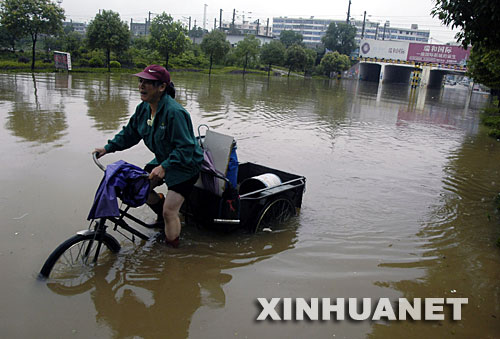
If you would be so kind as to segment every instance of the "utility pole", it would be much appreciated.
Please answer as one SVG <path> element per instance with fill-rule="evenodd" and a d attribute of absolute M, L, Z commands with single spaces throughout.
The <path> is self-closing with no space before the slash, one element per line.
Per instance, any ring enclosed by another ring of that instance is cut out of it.
<path fill-rule="evenodd" d="M 379 23 L 377 22 L 376 30 L 375 35 L 375 40 L 379 39 L 378 38 Z"/>
<path fill-rule="evenodd" d="M 349 24 L 350 20 L 350 14 L 351 0 L 349 0 L 348 8 L 347 17 L 346 23 Z"/>
<path fill-rule="evenodd" d="M 364 11 L 364 17 L 363 21 L 362 30 L 361 39 L 365 38 L 364 37 L 365 28 L 366 16 L 366 11 Z"/>
<path fill-rule="evenodd" d="M 256 34 L 258 37 L 259 33 L 260 19 L 257 19 L 257 25 Z"/>
<path fill-rule="evenodd" d="M 189 18 L 189 28 L 188 32 L 191 31 L 191 15 Z"/>
<path fill-rule="evenodd" d="M 148 22 L 146 18 L 145 20 L 145 31 L 144 32 L 146 36 L 148 33 Z"/>
<path fill-rule="evenodd" d="M 204 4 L 204 8 L 203 23 L 203 31 L 205 31 L 206 27 L 206 14 L 208 5 L 206 4 Z"/>
<path fill-rule="evenodd" d="M 146 30 L 145 34 L 147 35 L 149 30 L 149 28 L 151 21 L 151 14 L 152 14 L 149 10 L 148 12 L 148 19 L 146 25 Z"/>
<path fill-rule="evenodd" d="M 387 23 L 388 22 L 384 23 L 383 36 L 382 40 L 385 40 L 385 35 Z"/>
<path fill-rule="evenodd" d="M 269 28 L 269 18 L 267 18 L 266 31 L 266 36 L 269 36 L 268 32 Z"/>
<path fill-rule="evenodd" d="M 233 9 L 233 13 L 232 24 L 232 29 L 234 32 L 235 28 L 235 9 Z"/>
<path fill-rule="evenodd" d="M 223 30 L 222 25 L 222 13 L 223 11 L 224 10 L 220 9 L 220 13 L 219 26 L 220 30 Z"/>
<path fill-rule="evenodd" d="M 216 24 L 217 20 L 218 19 L 214 18 L 214 28 L 212 29 L 216 30 Z"/>

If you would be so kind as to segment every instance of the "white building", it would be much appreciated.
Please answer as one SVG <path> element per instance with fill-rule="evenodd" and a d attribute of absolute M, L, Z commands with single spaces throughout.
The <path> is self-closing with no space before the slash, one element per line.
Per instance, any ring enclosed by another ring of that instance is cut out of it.
<path fill-rule="evenodd" d="M 251 34 L 259 36 L 269 37 L 273 35 L 272 32 L 272 27 L 266 22 L 255 21 L 251 22 L 247 21 L 243 21 L 242 23 L 234 23 L 234 30 L 232 30 L 232 22 L 223 22 L 222 27 L 223 31 L 227 33 Z"/>
<path fill-rule="evenodd" d="M 272 27 L 273 37 L 279 38 L 281 32 L 285 30 L 290 30 L 299 33 L 303 35 L 303 42 L 309 45 L 317 45 L 321 44 L 321 39 L 325 34 L 330 23 L 334 22 L 336 20 L 324 19 L 315 19 L 311 17 L 307 19 L 302 18 L 274 17 Z"/>
<path fill-rule="evenodd" d="M 143 23 L 139 22 L 134 22 L 131 18 L 130 25 L 130 31 L 133 36 L 145 36 L 149 34 L 150 23 L 146 18 Z"/>
<path fill-rule="evenodd" d="M 303 42 L 310 46 L 319 45 L 321 42 L 321 38 L 325 35 L 329 25 L 333 22 L 340 23 L 345 23 L 345 21 L 328 19 L 300 18 L 276 17 L 273 20 L 272 31 L 274 37 L 278 38 L 283 30 L 289 30 L 303 34 Z M 389 21 L 382 25 L 378 23 L 365 20 L 364 38 L 368 39 L 387 40 L 412 41 L 419 42 L 428 42 L 430 34 L 430 30 L 422 30 L 418 29 L 418 25 L 411 25 L 411 28 L 405 28 L 391 27 Z M 359 45 L 363 32 L 363 21 L 352 21 L 349 23 L 353 25 L 357 28 L 356 41 Z"/>
<path fill-rule="evenodd" d="M 391 40 L 428 43 L 431 31 L 418 29 L 418 24 L 412 24 L 410 28 L 391 27 L 388 20 L 384 25 L 377 22 L 372 22 L 366 19 L 365 23 L 364 36 L 365 39 Z M 356 40 L 358 44 L 362 37 L 363 31 L 363 20 L 350 22 L 357 28 Z"/>
<path fill-rule="evenodd" d="M 77 22 L 73 22 L 72 20 L 68 22 L 63 22 L 63 27 L 71 27 L 75 30 L 74 31 L 83 35 L 87 34 L 86 33 L 87 25 L 86 23 Z"/>

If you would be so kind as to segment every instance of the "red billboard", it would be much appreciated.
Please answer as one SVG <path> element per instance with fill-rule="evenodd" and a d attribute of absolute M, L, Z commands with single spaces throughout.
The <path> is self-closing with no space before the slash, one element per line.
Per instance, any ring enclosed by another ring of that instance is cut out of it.
<path fill-rule="evenodd" d="M 470 51 L 458 46 L 426 44 L 416 43 L 409 43 L 407 61 L 434 63 L 464 66 L 469 57 Z"/>

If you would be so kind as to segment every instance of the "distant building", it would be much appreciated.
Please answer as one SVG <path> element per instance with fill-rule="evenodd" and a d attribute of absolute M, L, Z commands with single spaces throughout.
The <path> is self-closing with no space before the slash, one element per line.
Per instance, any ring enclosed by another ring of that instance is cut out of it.
<path fill-rule="evenodd" d="M 133 19 L 131 19 L 130 24 L 130 31 L 132 36 L 145 36 L 149 34 L 150 23 L 149 23 L 147 19 L 146 18 L 144 23 L 137 22 L 133 22 Z"/>
<path fill-rule="evenodd" d="M 325 35 L 329 25 L 333 22 L 340 23 L 346 23 L 342 20 L 324 19 L 302 18 L 274 17 L 272 27 L 273 36 L 277 38 L 283 30 L 290 30 L 302 34 L 304 43 L 309 46 L 315 46 L 321 44 L 321 38 Z M 370 39 L 387 40 L 393 40 L 421 42 L 425 43 L 429 41 L 430 30 L 419 30 L 417 25 L 412 25 L 410 29 L 406 28 L 401 28 L 391 27 L 388 20 L 384 25 L 366 20 L 365 23 L 364 38 Z M 356 41 L 359 45 L 363 29 L 363 21 L 352 21 L 349 23 L 357 28 Z"/>
<path fill-rule="evenodd" d="M 75 30 L 74 31 L 83 35 L 87 34 L 86 33 L 87 28 L 87 24 L 86 23 L 74 22 L 71 20 L 68 22 L 63 22 L 63 27 L 71 27 Z"/>
<path fill-rule="evenodd" d="M 243 40 L 244 40 L 245 36 L 244 34 L 233 34 L 227 33 L 226 35 L 226 39 L 233 47 L 237 45 L 237 43 Z M 261 46 L 273 40 L 273 37 L 269 36 L 260 35 L 255 37 L 260 41 L 261 45 Z"/>
<path fill-rule="evenodd" d="M 227 33 L 252 34 L 259 36 L 268 37 L 272 37 L 272 27 L 265 22 L 263 23 L 259 21 L 250 22 L 248 21 L 243 21 L 243 23 L 234 23 L 234 30 L 232 30 L 232 22 L 223 22 L 222 27 L 223 31 Z"/>
<path fill-rule="evenodd" d="M 364 39 L 390 40 L 405 41 L 427 43 L 429 42 L 430 34 L 430 30 L 424 30 L 418 29 L 418 24 L 412 24 L 410 28 L 405 28 L 391 27 L 389 21 L 382 25 L 382 24 L 366 20 L 365 22 Z M 363 33 L 363 22 L 362 20 L 350 22 L 357 28 L 356 41 L 359 43 Z"/>
<path fill-rule="evenodd" d="M 307 45 L 312 46 L 321 44 L 321 39 L 325 34 L 330 23 L 334 22 L 334 20 L 326 19 L 315 19 L 311 17 L 307 19 L 302 18 L 274 17 L 272 27 L 273 36 L 278 38 L 283 30 L 290 30 L 299 33 L 303 35 L 303 42 Z"/>

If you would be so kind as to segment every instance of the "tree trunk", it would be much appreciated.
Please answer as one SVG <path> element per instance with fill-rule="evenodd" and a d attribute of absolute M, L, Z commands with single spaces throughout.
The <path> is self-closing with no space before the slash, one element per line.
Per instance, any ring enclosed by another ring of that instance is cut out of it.
<path fill-rule="evenodd" d="M 268 67 L 268 79 L 270 77 L 270 73 L 271 67 L 271 65 L 272 67 L 271 62 Z"/>
<path fill-rule="evenodd" d="M 108 71 L 109 73 L 110 71 L 110 49 L 108 48 L 106 52 L 107 65 Z"/>
<path fill-rule="evenodd" d="M 35 34 L 33 35 L 32 33 L 32 59 L 31 70 L 34 71 L 35 67 L 35 50 L 37 39 L 37 35 Z"/>
<path fill-rule="evenodd" d="M 166 60 L 165 67 L 168 71 L 169 54 L 168 51 L 166 54 Z"/>
<path fill-rule="evenodd" d="M 209 74 L 209 78 L 211 74 L 211 73 L 213 58 L 213 51 L 210 55 L 210 59 Z"/>
<path fill-rule="evenodd" d="M 289 77 L 291 72 L 292 66 L 290 66 L 289 69 L 288 73 L 288 77 Z"/>
<path fill-rule="evenodd" d="M 245 55 L 245 60 L 243 72 L 243 77 L 245 74 L 248 60 L 248 54 Z"/>

